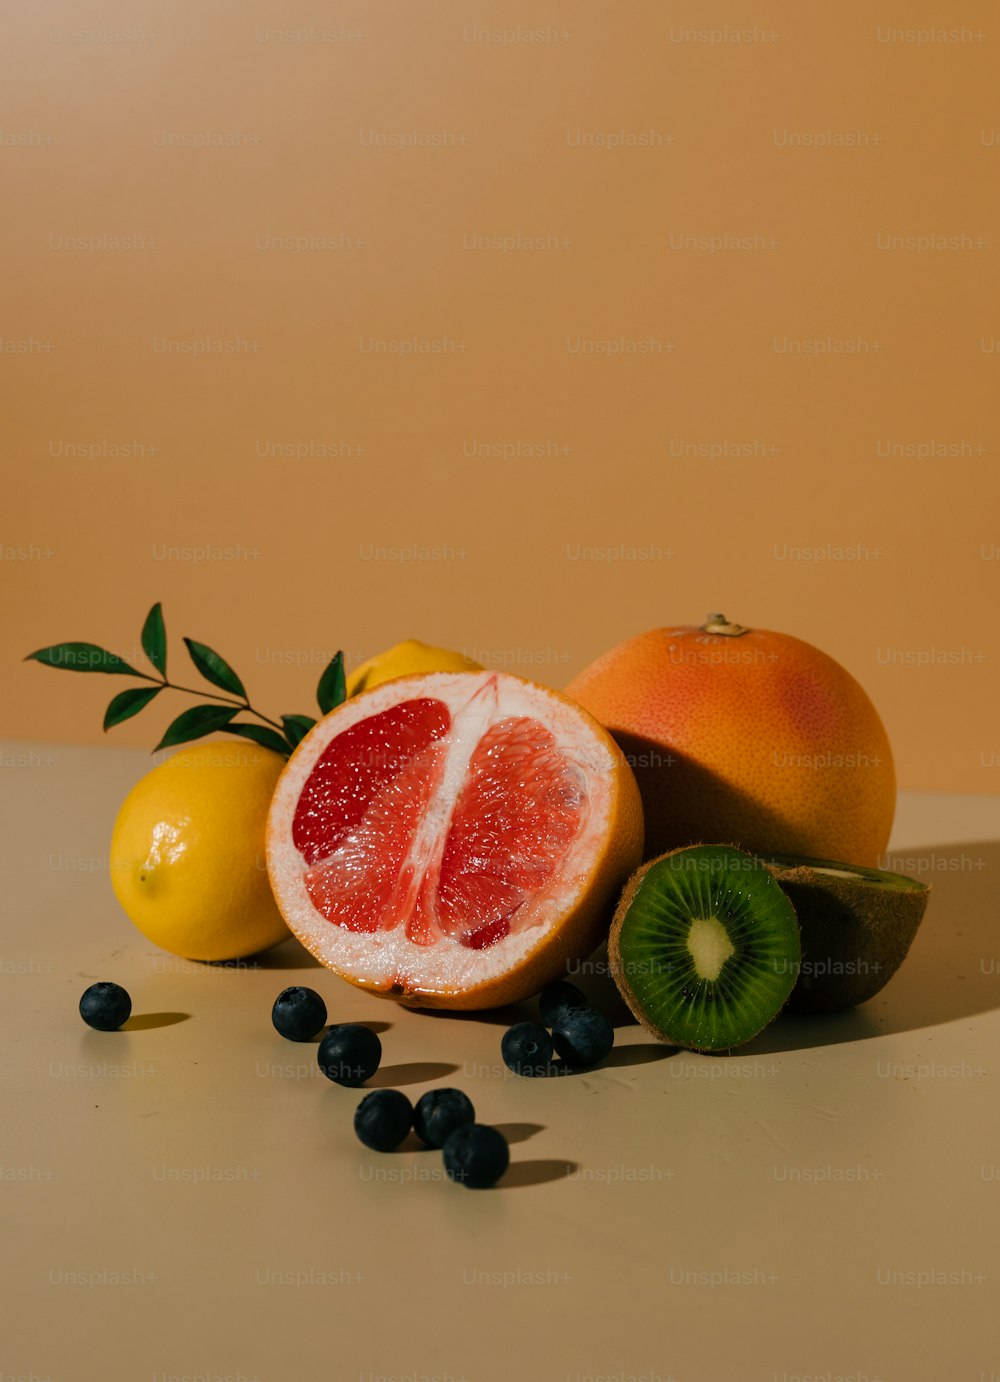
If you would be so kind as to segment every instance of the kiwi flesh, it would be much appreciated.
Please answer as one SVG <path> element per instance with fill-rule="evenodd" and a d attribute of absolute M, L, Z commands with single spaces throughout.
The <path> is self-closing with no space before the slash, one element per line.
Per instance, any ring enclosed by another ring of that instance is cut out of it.
<path fill-rule="evenodd" d="M 793 903 L 799 920 L 803 949 L 801 974 L 789 1000 L 789 1010 L 818 1013 L 833 1012 L 858 1005 L 875 996 L 888 983 L 905 958 L 925 912 L 930 890 L 927 884 L 901 874 L 833 861 L 779 855 L 759 856 Z"/>
<path fill-rule="evenodd" d="M 675 850 L 645 863 L 627 882 L 610 929 L 608 949 L 610 971 L 625 1001 L 642 1026 L 661 1041 L 698 1051 L 728 1051 L 749 1041 L 775 1018 L 788 1000 L 799 973 L 801 954 L 799 929 L 793 905 L 770 872 L 753 855 L 729 845 L 694 845 Z"/>

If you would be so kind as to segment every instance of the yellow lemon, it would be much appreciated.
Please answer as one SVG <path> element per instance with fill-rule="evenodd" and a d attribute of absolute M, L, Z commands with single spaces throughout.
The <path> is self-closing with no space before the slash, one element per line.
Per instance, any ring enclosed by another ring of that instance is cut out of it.
<path fill-rule="evenodd" d="M 483 670 L 482 665 L 462 653 L 429 645 L 417 640 L 407 640 L 369 659 L 353 670 L 345 680 L 348 697 L 400 677 L 416 673 L 478 671 Z"/>
<path fill-rule="evenodd" d="M 111 881 L 117 898 L 132 922 L 150 941 L 172 953 L 193 960 L 217 961 L 241 958 L 279 943 L 289 934 L 275 903 L 266 871 L 265 826 L 270 801 L 286 759 L 251 743 L 216 741 L 182 750 L 143 777 L 124 800 L 114 826 L 110 850 Z"/>

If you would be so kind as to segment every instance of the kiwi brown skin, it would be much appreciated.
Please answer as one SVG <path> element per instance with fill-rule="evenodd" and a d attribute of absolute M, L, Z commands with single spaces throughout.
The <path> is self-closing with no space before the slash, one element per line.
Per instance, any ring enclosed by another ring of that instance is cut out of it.
<path fill-rule="evenodd" d="M 849 878 L 832 875 L 804 861 L 793 867 L 760 858 L 790 899 L 799 919 L 802 945 L 802 967 L 788 1004 L 789 1011 L 804 1013 L 829 1013 L 851 1008 L 871 999 L 889 982 L 904 960 L 926 910 L 930 887 L 914 880 L 912 889 L 885 888 L 859 874 Z M 811 861 L 813 865 L 829 865 L 827 861 Z"/>
<path fill-rule="evenodd" d="M 607 945 L 608 960 L 611 976 L 623 1000 L 642 1027 L 659 1041 L 671 1044 L 668 1037 L 651 1022 L 637 1002 L 625 977 L 619 949 L 619 941 L 622 925 L 641 882 L 648 870 L 665 855 L 650 860 L 639 867 L 627 880 L 616 909 L 609 933 Z"/>
<path fill-rule="evenodd" d="M 652 1022 L 639 1004 L 628 983 L 621 960 L 619 942 L 622 925 L 645 875 L 651 867 L 674 855 L 703 845 L 689 843 L 644 862 L 627 880 L 613 918 L 608 937 L 608 958 L 610 973 L 624 1001 L 643 1029 L 658 1041 L 711 1055 L 724 1055 L 736 1047 L 721 1051 L 716 1048 L 706 1049 L 687 1042 L 679 1043 Z M 750 1041 L 779 1016 L 779 1011 L 746 1039 Z M 740 845 L 725 846 L 742 850 Z"/>

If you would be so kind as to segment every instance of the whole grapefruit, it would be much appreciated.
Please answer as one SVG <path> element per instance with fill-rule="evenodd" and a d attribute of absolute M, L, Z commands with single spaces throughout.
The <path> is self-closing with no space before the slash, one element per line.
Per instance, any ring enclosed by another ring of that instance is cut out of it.
<path fill-rule="evenodd" d="M 877 711 L 862 687 L 838 662 L 812 645 L 790 635 L 732 624 L 721 615 L 710 615 L 705 625 L 661 628 L 633 637 L 605 654 L 573 679 L 565 690 L 614 735 L 637 777 L 644 805 L 647 858 L 704 840 L 737 844 L 748 850 L 837 859 L 863 866 L 875 866 L 887 845 L 895 810 L 895 776 L 890 743 Z"/>

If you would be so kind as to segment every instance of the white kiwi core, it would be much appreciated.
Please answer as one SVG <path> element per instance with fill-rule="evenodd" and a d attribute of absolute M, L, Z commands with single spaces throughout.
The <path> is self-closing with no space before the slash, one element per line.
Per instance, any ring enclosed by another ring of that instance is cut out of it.
<path fill-rule="evenodd" d="M 727 959 L 736 952 L 722 921 L 714 917 L 693 919 L 687 938 L 687 947 L 699 978 L 711 981 L 717 980 Z"/>

